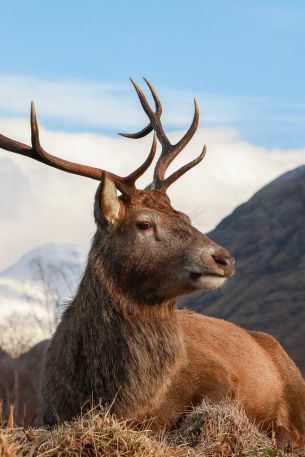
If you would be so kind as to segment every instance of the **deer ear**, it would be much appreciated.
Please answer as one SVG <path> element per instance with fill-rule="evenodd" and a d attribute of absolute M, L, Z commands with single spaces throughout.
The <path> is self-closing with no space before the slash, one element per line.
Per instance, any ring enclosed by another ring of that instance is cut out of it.
<path fill-rule="evenodd" d="M 120 209 L 120 205 L 117 194 L 117 190 L 115 184 L 106 172 L 104 172 L 101 183 L 99 187 L 96 195 L 95 208 L 95 218 L 97 222 L 106 222 L 107 225 L 113 225 L 115 221 L 119 218 Z"/>

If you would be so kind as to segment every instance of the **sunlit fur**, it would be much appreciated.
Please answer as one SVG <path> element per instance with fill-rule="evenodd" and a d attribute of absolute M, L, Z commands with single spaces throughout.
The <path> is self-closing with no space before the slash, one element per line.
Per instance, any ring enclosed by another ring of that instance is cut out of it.
<path fill-rule="evenodd" d="M 173 209 L 167 196 L 157 191 L 140 191 L 131 198 L 113 197 L 111 183 L 105 181 L 96 193 L 95 214 L 97 226 L 84 275 L 74 299 L 65 312 L 48 349 L 43 384 L 44 418 L 46 424 L 52 425 L 58 421 L 69 420 L 100 400 L 118 416 L 138 420 L 153 419 L 152 426 L 157 429 L 169 429 L 175 425 L 187 407 L 199 404 L 204 396 L 217 400 L 229 397 L 242 403 L 248 416 L 267 429 L 274 429 L 281 440 L 299 444 L 305 440 L 305 385 L 299 371 L 280 345 L 271 336 L 257 332 L 249 332 L 231 323 L 202 316 L 186 310 L 176 311 L 176 298 L 199 289 L 212 289 L 221 285 L 234 271 L 231 255 L 192 226 L 187 216 Z M 138 227 L 142 221 L 150 224 L 146 231 Z M 214 258 L 226 260 L 228 264 L 223 267 Z"/>

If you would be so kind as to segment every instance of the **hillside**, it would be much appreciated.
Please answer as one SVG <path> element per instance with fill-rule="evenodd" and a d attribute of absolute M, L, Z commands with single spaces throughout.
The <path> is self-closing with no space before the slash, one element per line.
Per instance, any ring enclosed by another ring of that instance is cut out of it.
<path fill-rule="evenodd" d="M 239 207 L 219 224 L 209 235 L 212 239 L 229 249 L 236 259 L 236 274 L 221 290 L 210 293 L 201 292 L 191 296 L 184 297 L 180 302 L 180 306 L 186 306 L 201 313 L 226 319 L 250 329 L 259 329 L 269 332 L 278 338 L 305 374 L 305 165 L 281 176 L 260 190 L 247 202 Z"/>

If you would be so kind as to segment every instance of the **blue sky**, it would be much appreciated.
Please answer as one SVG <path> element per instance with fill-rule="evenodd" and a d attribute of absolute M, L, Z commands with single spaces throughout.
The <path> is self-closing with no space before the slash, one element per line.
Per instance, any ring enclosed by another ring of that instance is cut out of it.
<path fill-rule="evenodd" d="M 189 109 L 186 117 L 191 116 L 192 96 L 196 95 L 201 104 L 202 124 L 214 127 L 224 126 L 236 128 L 243 140 L 270 147 L 297 148 L 305 146 L 305 26 L 305 3 L 301 1 L 250 1 L 189 0 L 185 2 L 168 0 L 140 1 L 77 1 L 1 0 L 0 56 L 1 54 L 0 76 L 17 78 L 23 85 L 23 91 L 16 89 L 19 101 L 18 105 L 0 99 L 0 115 L 26 115 L 29 99 L 36 95 L 35 87 L 46 82 L 56 88 L 73 84 L 86 92 L 85 88 L 96 87 L 91 96 L 96 99 L 108 87 L 107 97 L 115 93 L 115 109 L 124 112 L 126 102 L 139 109 L 128 80 L 129 75 L 138 79 L 144 75 L 150 79 L 169 103 L 171 111 Z M 60 115 L 61 101 L 54 96 L 57 106 L 42 111 L 43 124 L 50 128 L 60 128 L 72 131 L 89 130 L 114 134 L 122 125 L 116 125 L 113 115 L 107 124 L 91 122 L 85 108 L 79 105 L 79 116 Z M 171 128 L 180 127 L 184 121 L 177 119 L 171 121 Z M 44 103 L 43 87 L 35 98 Z M 183 102 L 188 94 L 189 106 Z M 172 94 L 170 100 L 166 99 L 168 93 Z M 8 91 L 2 83 L 3 92 Z M 84 109 L 84 123 L 81 116 Z"/>

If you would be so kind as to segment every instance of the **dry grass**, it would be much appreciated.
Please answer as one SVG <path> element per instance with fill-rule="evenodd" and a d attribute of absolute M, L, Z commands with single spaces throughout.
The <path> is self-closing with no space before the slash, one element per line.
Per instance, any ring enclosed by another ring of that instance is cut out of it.
<path fill-rule="evenodd" d="M 243 409 L 239 406 L 228 401 L 218 402 L 212 402 L 205 399 L 201 406 L 190 411 L 178 429 L 169 435 L 171 442 L 181 446 L 186 446 L 194 451 L 194 456 L 204 456 L 208 457 L 223 456 L 284 456 L 288 454 L 276 448 L 274 443 L 252 423 L 247 418 Z"/>
<path fill-rule="evenodd" d="M 0 457 L 69 457 L 120 457 L 159 457 L 164 456 L 171 457 L 264 457 L 305 456 L 305 451 L 284 451 L 277 449 L 269 438 L 258 430 L 247 418 L 242 409 L 228 402 L 214 403 L 206 401 L 199 407 L 194 409 L 187 414 L 179 427 L 176 431 L 164 436 L 153 435 L 149 430 L 144 430 L 135 429 L 130 423 L 117 421 L 107 413 L 95 410 L 85 415 L 78 420 L 55 428 L 51 430 L 43 429 L 16 428 L 10 431 L 3 428 L 0 437 Z"/>
<path fill-rule="evenodd" d="M 128 457 L 158 457 L 162 455 L 166 455 L 166 444 L 149 438 L 147 431 L 136 431 L 125 422 L 119 422 L 109 415 L 105 413 L 100 414 L 92 411 L 76 421 L 59 426 L 52 430 L 42 429 L 25 429 L 17 428 L 7 435 L 9 442 L 18 446 L 17 456 L 53 457 L 76 456 L 87 457 L 100 456 L 115 457 L 119 456 Z"/>
<path fill-rule="evenodd" d="M 17 447 L 15 444 L 9 444 L 5 434 L 0 432 L 0 457 L 17 457 L 16 453 Z"/>

